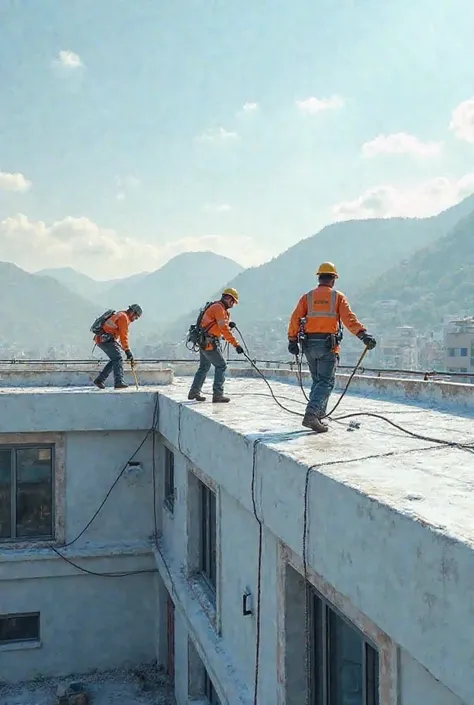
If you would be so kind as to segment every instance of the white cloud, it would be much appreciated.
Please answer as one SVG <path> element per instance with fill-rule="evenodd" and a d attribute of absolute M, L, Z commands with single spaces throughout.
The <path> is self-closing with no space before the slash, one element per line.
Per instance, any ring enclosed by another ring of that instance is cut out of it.
<path fill-rule="evenodd" d="M 474 193 L 474 171 L 457 180 L 453 180 L 443 177 L 435 178 L 412 187 L 404 189 L 388 185 L 381 185 L 369 189 L 356 199 L 338 204 L 332 209 L 336 220 L 400 217 L 424 217 L 436 215 L 448 208 L 460 202 L 465 197 Z"/>
<path fill-rule="evenodd" d="M 245 265 L 261 264 L 270 255 L 258 248 L 252 238 L 228 235 L 183 238 L 159 245 L 120 235 L 114 230 L 101 227 L 86 217 L 68 217 L 50 224 L 29 220 L 27 216 L 19 214 L 0 221 L 0 249 L 3 260 L 12 261 L 31 272 L 42 268 L 71 266 L 99 278 L 104 277 L 104 266 L 116 276 L 123 276 L 139 271 L 156 269 L 181 252 L 210 250 L 233 258 Z"/>
<path fill-rule="evenodd" d="M 259 104 L 256 102 L 246 102 L 242 107 L 242 113 L 246 114 L 253 113 L 259 110 Z"/>
<path fill-rule="evenodd" d="M 228 204 L 205 204 L 204 207 L 204 211 L 210 213 L 218 214 L 219 213 L 224 213 L 228 212 L 232 210 L 232 206 Z"/>
<path fill-rule="evenodd" d="M 221 142 L 232 141 L 238 138 L 238 134 L 233 131 L 228 131 L 222 127 L 217 128 L 210 128 L 196 138 L 200 142 Z"/>
<path fill-rule="evenodd" d="M 29 190 L 31 186 L 31 181 L 27 180 L 23 174 L 19 173 L 14 173 L 0 172 L 0 190 L 8 191 L 21 192 L 25 192 Z"/>
<path fill-rule="evenodd" d="M 296 104 L 299 110 L 304 113 L 310 115 L 316 115 L 323 111 L 341 109 L 344 105 L 344 100 L 339 96 L 335 95 L 328 98 L 319 99 L 315 97 L 310 97 L 304 100 L 297 100 Z"/>
<path fill-rule="evenodd" d="M 459 139 L 474 143 L 474 97 L 461 103 L 453 110 L 450 124 L 450 128 Z"/>
<path fill-rule="evenodd" d="M 66 50 L 61 50 L 55 60 L 54 59 L 53 65 L 61 67 L 65 69 L 72 70 L 83 67 L 83 62 L 78 54 L 72 51 Z"/>
<path fill-rule="evenodd" d="M 381 134 L 372 140 L 365 143 L 362 148 L 363 155 L 368 158 L 375 157 L 382 154 L 401 155 L 412 155 L 422 157 L 429 157 L 438 155 L 441 151 L 442 147 L 442 142 L 423 142 L 415 136 L 402 132 L 388 135 Z"/>

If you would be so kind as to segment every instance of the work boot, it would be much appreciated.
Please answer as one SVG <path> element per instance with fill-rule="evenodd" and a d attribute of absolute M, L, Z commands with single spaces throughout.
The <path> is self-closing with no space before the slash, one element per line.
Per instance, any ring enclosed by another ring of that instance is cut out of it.
<path fill-rule="evenodd" d="M 123 382 L 118 382 L 120 383 L 116 383 L 114 386 L 115 389 L 123 389 L 128 388 L 129 385 Z"/>
<path fill-rule="evenodd" d="M 103 381 L 101 379 L 97 378 L 93 381 L 93 384 L 100 389 L 105 389 L 105 385 Z"/>
<path fill-rule="evenodd" d="M 303 426 L 312 430 L 318 433 L 328 432 L 328 428 L 327 424 L 323 423 L 320 418 L 316 413 L 312 412 L 306 412 L 302 422 Z"/>
<path fill-rule="evenodd" d="M 214 394 L 213 397 L 212 402 L 215 403 L 226 403 L 230 402 L 230 398 L 223 395 L 218 395 Z"/>
<path fill-rule="evenodd" d="M 192 390 L 188 393 L 188 400 L 195 400 L 199 402 L 204 402 L 207 398 L 200 393 L 201 392 L 196 392 Z"/>

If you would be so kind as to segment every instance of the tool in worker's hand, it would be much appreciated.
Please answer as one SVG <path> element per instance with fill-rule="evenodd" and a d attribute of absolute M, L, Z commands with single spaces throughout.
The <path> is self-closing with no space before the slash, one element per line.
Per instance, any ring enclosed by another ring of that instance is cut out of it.
<path fill-rule="evenodd" d="M 133 358 L 130 362 L 132 372 L 134 377 L 136 389 L 138 390 L 139 388 L 139 386 L 137 374 L 135 369 L 136 365 L 136 363 L 134 359 Z"/>

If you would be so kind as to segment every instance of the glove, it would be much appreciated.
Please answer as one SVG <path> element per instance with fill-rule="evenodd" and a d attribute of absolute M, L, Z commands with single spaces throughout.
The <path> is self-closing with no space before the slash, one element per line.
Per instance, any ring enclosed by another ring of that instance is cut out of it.
<path fill-rule="evenodd" d="M 126 359 L 132 363 L 134 362 L 134 358 L 132 352 L 129 350 L 125 350 Z"/>
<path fill-rule="evenodd" d="M 374 349 L 376 345 L 376 341 L 374 337 L 366 332 L 361 332 L 358 336 L 365 345 L 370 350 Z"/>
<path fill-rule="evenodd" d="M 289 353 L 296 356 L 300 354 L 300 349 L 297 340 L 289 340 L 288 347 L 288 349 Z"/>
<path fill-rule="evenodd" d="M 236 323 L 232 321 L 230 321 L 229 324 L 229 328 L 232 329 L 236 328 Z"/>
<path fill-rule="evenodd" d="M 235 349 L 237 354 L 243 354 L 244 350 L 243 349 L 240 345 L 237 345 Z"/>

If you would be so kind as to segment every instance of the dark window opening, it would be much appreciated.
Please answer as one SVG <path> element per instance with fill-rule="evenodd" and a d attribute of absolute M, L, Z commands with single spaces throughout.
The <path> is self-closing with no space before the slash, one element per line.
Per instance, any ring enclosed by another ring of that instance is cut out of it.
<path fill-rule="evenodd" d="M 379 681 L 378 677 L 379 665 L 378 653 L 367 641 L 363 634 L 335 611 L 310 588 L 311 621 L 310 644 L 311 642 L 310 659 L 311 668 L 310 677 L 310 705 L 379 705 Z"/>
<path fill-rule="evenodd" d="M 215 493 L 200 481 L 200 564 L 199 569 L 214 593 L 216 590 L 216 498 Z"/>
<path fill-rule="evenodd" d="M 165 449 L 164 485 L 164 500 L 165 504 L 172 513 L 174 509 L 175 494 L 174 479 L 174 453 L 167 448 Z"/>
<path fill-rule="evenodd" d="M 47 447 L 43 446 L 31 447 L 0 447 L 0 540 L 37 539 L 53 538 L 53 476 L 54 450 L 52 446 Z"/>
<path fill-rule="evenodd" d="M 0 615 L 0 644 L 6 644 L 35 641 L 39 641 L 40 635 L 40 617 L 39 613 L 32 613 L 28 614 Z"/>
<path fill-rule="evenodd" d="M 221 705 L 221 702 L 216 692 L 212 682 L 206 670 L 204 668 L 204 694 L 208 701 L 209 705 Z"/>

